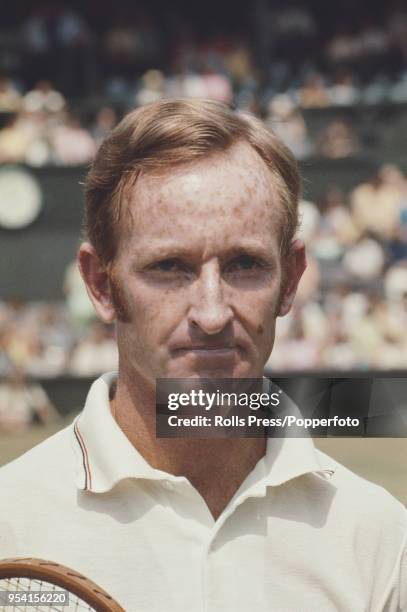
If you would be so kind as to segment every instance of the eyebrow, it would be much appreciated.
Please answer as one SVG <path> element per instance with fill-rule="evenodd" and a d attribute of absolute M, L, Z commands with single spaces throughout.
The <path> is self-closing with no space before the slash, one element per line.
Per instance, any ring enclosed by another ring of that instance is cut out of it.
<path fill-rule="evenodd" d="M 241 255 L 248 255 L 255 258 L 259 258 L 270 264 L 275 264 L 277 255 L 272 250 L 267 248 L 255 241 L 244 240 L 239 244 L 221 250 L 217 255 L 224 259 L 230 258 Z M 141 259 L 148 261 L 157 261 L 169 258 L 177 258 L 189 260 L 197 258 L 199 255 L 198 250 L 194 247 L 184 247 L 171 243 L 167 243 L 153 248 L 140 250 L 142 254 Z M 138 252 L 134 252 L 133 255 L 136 256 Z"/>

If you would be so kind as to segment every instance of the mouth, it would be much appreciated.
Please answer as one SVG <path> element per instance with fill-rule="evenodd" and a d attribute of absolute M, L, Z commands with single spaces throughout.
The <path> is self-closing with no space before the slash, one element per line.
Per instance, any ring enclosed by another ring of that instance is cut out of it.
<path fill-rule="evenodd" d="M 214 354 L 221 354 L 235 351 L 239 350 L 237 346 L 231 347 L 226 346 L 224 347 L 218 347 L 214 348 L 210 347 L 187 347 L 178 349 L 179 351 L 188 352 L 200 353 L 207 354 L 205 353 Z"/>
<path fill-rule="evenodd" d="M 230 345 L 204 346 L 201 345 L 197 346 L 190 346 L 180 347 L 174 350 L 173 352 L 175 356 L 179 356 L 190 355 L 198 359 L 229 359 L 234 358 L 242 351 L 241 347 L 234 345 Z"/>

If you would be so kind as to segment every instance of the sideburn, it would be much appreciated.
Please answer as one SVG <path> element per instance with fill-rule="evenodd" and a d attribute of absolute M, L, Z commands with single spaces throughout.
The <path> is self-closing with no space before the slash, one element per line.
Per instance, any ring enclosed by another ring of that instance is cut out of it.
<path fill-rule="evenodd" d="M 289 257 L 290 253 L 288 249 L 284 257 L 281 258 L 282 266 L 281 273 L 281 277 L 278 300 L 276 305 L 276 309 L 274 314 L 276 319 L 281 307 L 284 300 L 285 295 L 289 278 L 289 269 L 290 263 Z"/>
<path fill-rule="evenodd" d="M 121 286 L 118 280 L 115 275 L 113 267 L 108 271 L 110 289 L 112 302 L 116 313 L 116 317 L 118 321 L 123 323 L 127 323 L 131 322 L 131 311 L 130 306 L 125 296 Z"/>

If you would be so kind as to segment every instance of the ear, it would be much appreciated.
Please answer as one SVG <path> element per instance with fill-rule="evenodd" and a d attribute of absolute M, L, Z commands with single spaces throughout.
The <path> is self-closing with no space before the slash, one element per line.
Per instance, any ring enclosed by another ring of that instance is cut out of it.
<path fill-rule="evenodd" d="M 297 289 L 300 280 L 307 266 L 304 243 L 299 240 L 295 240 L 291 247 L 290 251 L 287 258 L 283 264 L 286 268 L 283 271 L 282 294 L 280 297 L 280 303 L 277 317 L 278 316 L 285 316 L 290 311 Z"/>
<path fill-rule="evenodd" d="M 77 259 L 80 272 L 85 283 L 88 294 L 100 319 L 107 324 L 111 323 L 115 320 L 116 316 L 115 310 L 112 301 L 109 278 L 107 270 L 105 266 L 99 258 L 93 246 L 88 242 L 84 242 L 79 249 Z"/>

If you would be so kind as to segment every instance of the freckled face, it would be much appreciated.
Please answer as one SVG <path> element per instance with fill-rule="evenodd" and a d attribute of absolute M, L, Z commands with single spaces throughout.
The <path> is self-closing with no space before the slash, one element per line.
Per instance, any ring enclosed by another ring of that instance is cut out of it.
<path fill-rule="evenodd" d="M 121 240 L 115 266 L 115 280 L 125 304 L 128 317 L 118 322 L 117 331 L 121 367 L 152 382 L 159 377 L 260 377 L 273 345 L 281 282 L 281 264 L 279 254 L 278 206 L 269 171 L 261 159 L 249 145 L 237 144 L 225 153 L 214 154 L 203 160 L 172 169 L 159 175 L 147 174 L 140 176 L 135 186 L 131 204 L 133 223 Z"/>

